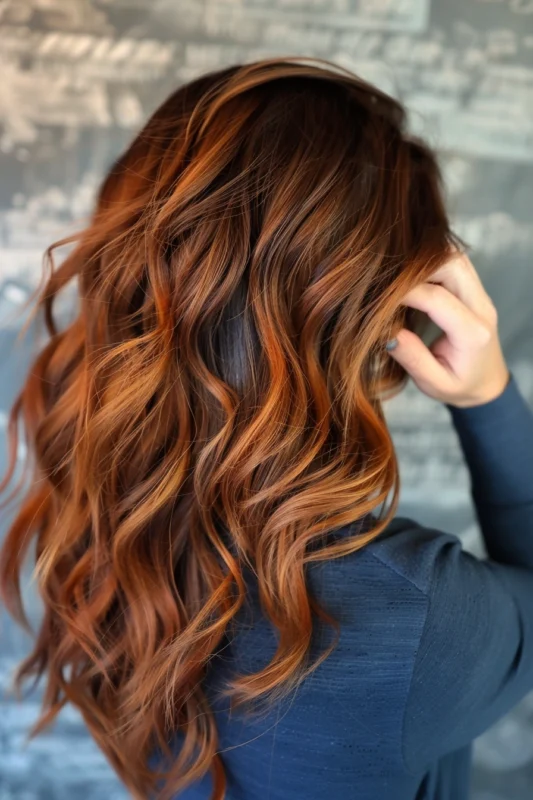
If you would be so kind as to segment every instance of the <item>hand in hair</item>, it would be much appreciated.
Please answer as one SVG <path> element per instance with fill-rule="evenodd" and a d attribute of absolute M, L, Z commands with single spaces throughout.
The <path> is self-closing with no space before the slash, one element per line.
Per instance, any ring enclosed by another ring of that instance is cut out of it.
<path fill-rule="evenodd" d="M 428 348 L 414 332 L 402 327 L 397 335 L 397 345 L 388 352 L 407 372 L 422 392 L 449 405 L 464 407 L 480 405 L 495 399 L 504 391 L 510 377 L 499 339 L 497 311 L 467 254 L 454 251 L 450 258 L 432 275 L 430 280 L 415 287 L 406 294 L 401 303 L 427 313 L 443 332 Z"/>

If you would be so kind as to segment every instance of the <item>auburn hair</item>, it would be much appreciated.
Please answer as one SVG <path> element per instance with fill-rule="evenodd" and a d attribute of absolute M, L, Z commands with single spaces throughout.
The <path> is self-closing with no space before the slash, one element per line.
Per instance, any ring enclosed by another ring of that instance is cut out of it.
<path fill-rule="evenodd" d="M 33 575 L 44 608 L 32 651 L 18 666 L 13 683 L 18 697 L 23 680 L 44 678 L 43 709 L 28 738 L 39 734 L 69 701 L 80 711 L 92 736 L 133 796 L 169 798 L 212 769 L 214 800 L 224 799 L 226 782 L 214 718 L 202 686 L 207 664 L 217 653 L 246 598 L 245 567 L 254 573 L 263 612 L 279 632 L 277 653 L 264 670 L 235 677 L 226 689 L 235 706 L 282 696 L 328 656 L 335 643 L 314 664 L 307 661 L 314 621 L 338 624 L 307 592 L 306 564 L 356 552 L 386 528 L 399 503 L 398 463 L 380 403 L 400 391 L 409 377 L 383 346 L 403 326 L 422 331 L 428 318 L 401 303 L 406 292 L 429 277 L 462 242 L 449 228 L 437 158 L 424 142 L 406 132 L 406 113 L 401 103 L 329 60 L 294 56 L 235 65 L 203 75 L 179 87 L 157 109 L 103 178 L 87 227 L 47 247 L 43 263 L 51 267 L 30 319 L 42 309 L 47 332 L 8 417 L 9 464 L 0 491 L 7 489 L 16 467 L 20 418 L 27 446 L 23 476 L 2 505 L 24 492 L 0 552 L 1 600 L 15 620 L 32 633 L 21 596 L 21 571 L 31 541 L 35 544 Z M 54 321 L 53 299 L 75 279 L 80 307 L 61 330 Z M 327 534 L 361 520 L 381 504 L 372 529 L 331 540 Z M 185 742 L 167 770 L 149 763 L 155 752 L 171 757 L 170 742 L 179 729 Z M 75 243 L 59 267 L 54 264 L 53 249 Z"/>

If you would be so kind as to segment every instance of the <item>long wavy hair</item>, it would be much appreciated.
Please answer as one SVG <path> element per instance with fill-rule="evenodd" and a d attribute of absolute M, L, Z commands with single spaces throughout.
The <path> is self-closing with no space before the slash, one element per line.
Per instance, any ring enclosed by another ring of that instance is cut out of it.
<path fill-rule="evenodd" d="M 236 676 L 226 689 L 235 706 L 284 695 L 330 654 L 337 640 L 312 664 L 308 657 L 313 626 L 318 618 L 339 630 L 337 622 L 309 595 L 305 565 L 354 552 L 378 536 L 395 514 L 399 500 L 398 464 L 381 403 L 401 390 L 408 376 L 383 347 L 402 325 L 421 332 L 428 319 L 400 302 L 410 288 L 427 279 L 461 240 L 450 231 L 436 157 L 424 142 L 406 133 L 406 113 L 398 101 L 328 60 L 286 57 L 227 67 L 183 84 L 162 103 L 104 177 L 87 227 L 47 247 L 43 261 L 52 267 L 32 313 L 42 309 L 49 339 L 36 354 L 8 417 L 9 463 L 0 491 L 9 486 L 17 461 L 18 423 L 22 418 L 27 452 L 23 477 L 5 502 L 25 492 L 0 550 L 1 598 L 11 616 L 32 633 L 21 595 L 21 573 L 30 542 L 35 544 L 33 576 L 45 609 L 31 654 L 19 664 L 13 683 L 17 697 L 26 678 L 45 678 L 41 715 L 27 738 L 38 735 L 69 701 L 80 711 L 94 739 L 133 796 L 169 798 L 212 769 L 214 800 L 224 798 L 226 782 L 214 718 L 201 680 L 247 596 L 243 569 L 252 570 L 263 610 L 279 633 L 276 656 L 260 673 Z M 53 299 L 76 278 L 80 303 L 77 315 L 61 330 L 53 319 Z M 171 756 L 170 741 L 181 730 L 185 744 L 169 770 L 154 770 L 148 761 L 155 751 Z M 332 541 L 326 534 L 361 520 L 380 505 L 372 527 Z M 53 249 L 75 243 L 59 267 L 54 264 Z"/>

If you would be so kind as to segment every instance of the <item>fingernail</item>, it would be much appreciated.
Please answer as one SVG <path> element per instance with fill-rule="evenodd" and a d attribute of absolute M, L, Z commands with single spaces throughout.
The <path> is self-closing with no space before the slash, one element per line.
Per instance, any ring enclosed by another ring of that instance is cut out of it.
<path fill-rule="evenodd" d="M 397 338 L 393 338 L 393 339 L 387 342 L 385 346 L 385 348 L 389 351 L 394 349 L 398 344 L 398 340 Z"/>

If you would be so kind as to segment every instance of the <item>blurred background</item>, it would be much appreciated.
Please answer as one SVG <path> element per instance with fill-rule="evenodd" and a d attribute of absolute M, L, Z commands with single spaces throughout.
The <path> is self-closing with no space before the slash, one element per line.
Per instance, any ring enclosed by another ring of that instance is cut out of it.
<path fill-rule="evenodd" d="M 34 341 L 30 334 L 15 348 L 15 340 L 24 319 L 21 306 L 40 280 L 43 251 L 51 242 L 83 226 L 102 175 L 154 109 L 179 84 L 213 68 L 275 55 L 322 56 L 350 68 L 407 104 L 411 130 L 422 135 L 437 149 L 445 178 L 449 208 L 455 230 L 473 246 L 472 258 L 499 312 L 503 348 L 522 393 L 533 407 L 533 0 L 0 0 L 0 362 L 0 468 L 4 473 L 7 454 L 5 431 L 7 412 L 25 374 Z M 3 615 L 0 622 L 0 800 L 51 800 L 69 798 L 124 800 L 127 796 L 72 708 L 65 711 L 50 731 L 23 747 L 27 727 L 38 716 L 39 689 L 18 704 L 5 693 L 14 666 L 29 649 L 29 639 Z M 402 480 L 400 514 L 460 535 L 467 550 L 484 555 L 469 492 L 469 479 L 446 408 L 409 386 L 385 408 L 399 456 Z M 472 800 L 526 800 L 533 797 L 533 693 L 475 743 Z M 41 613 L 28 577 L 26 595 L 35 625 Z M 63 295 L 58 315 L 72 316 L 76 297 Z M 0 535 L 10 520 L 2 513 Z"/>

